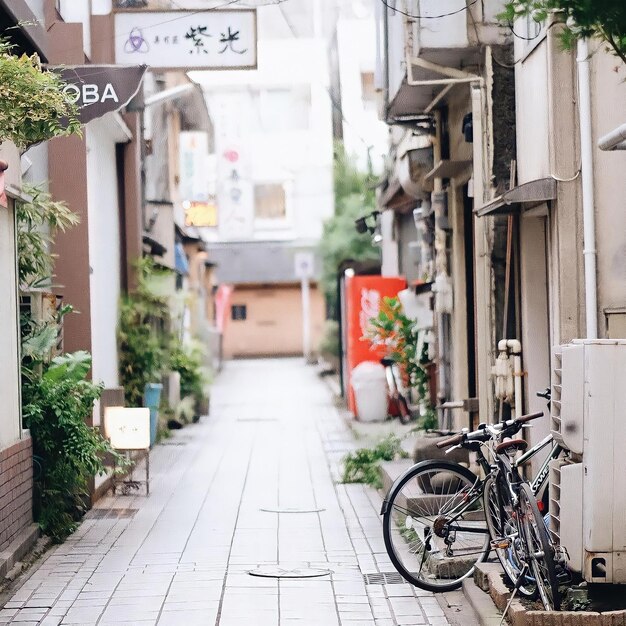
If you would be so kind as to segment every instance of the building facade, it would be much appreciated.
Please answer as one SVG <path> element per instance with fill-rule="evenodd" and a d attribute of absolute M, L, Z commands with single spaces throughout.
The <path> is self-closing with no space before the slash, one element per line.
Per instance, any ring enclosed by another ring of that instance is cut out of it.
<path fill-rule="evenodd" d="M 380 49 L 379 84 L 383 98 L 382 116 L 391 127 L 391 162 L 380 198 L 383 232 L 383 273 L 404 275 L 435 312 L 434 338 L 438 396 L 442 426 L 468 425 L 468 411 L 478 413 L 484 422 L 514 412 L 545 409 L 545 403 L 534 394 L 550 385 L 553 347 L 584 336 L 616 338 L 624 335 L 624 213 L 619 200 L 625 181 L 616 173 L 623 164 L 623 153 L 600 151 L 597 141 L 624 121 L 624 66 L 599 45 L 591 41 L 588 53 L 564 50 L 559 37 L 558 16 L 543 25 L 523 17 L 512 28 L 496 23 L 502 2 L 482 3 L 443 17 L 438 3 L 404 2 L 401 13 L 379 6 Z M 510 392 L 492 370 L 499 355 L 510 357 L 521 352 L 522 369 L 510 374 L 519 384 Z M 532 438 L 544 436 L 548 423 L 532 429 Z M 580 75 L 588 71 L 590 77 L 587 95 Z"/>
<path fill-rule="evenodd" d="M 225 356 L 279 355 L 308 353 L 315 350 L 325 316 L 322 295 L 317 286 L 319 267 L 316 250 L 324 220 L 333 215 L 331 104 L 328 93 L 328 70 L 325 53 L 325 39 L 312 31 L 309 37 L 295 37 L 279 7 L 260 7 L 259 12 L 258 69 L 243 73 L 231 72 L 191 73 L 192 78 L 203 85 L 215 126 L 215 184 L 217 223 L 214 227 L 201 229 L 218 283 L 232 286 L 223 342 Z M 303 288 L 296 264 L 304 253 L 311 268 L 306 277 L 311 286 Z"/>

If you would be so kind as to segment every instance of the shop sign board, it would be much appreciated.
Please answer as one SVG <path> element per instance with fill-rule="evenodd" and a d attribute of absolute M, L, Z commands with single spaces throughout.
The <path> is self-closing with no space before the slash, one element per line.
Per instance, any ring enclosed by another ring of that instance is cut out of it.
<path fill-rule="evenodd" d="M 183 205 L 185 212 L 185 225 L 199 227 L 217 227 L 218 223 L 218 212 L 216 203 L 209 201 L 185 201 Z"/>
<path fill-rule="evenodd" d="M 182 131 L 179 136 L 179 168 L 180 180 L 179 189 L 180 197 L 185 201 L 207 201 L 209 196 L 208 165 L 209 141 L 207 132 L 201 131 Z"/>
<path fill-rule="evenodd" d="M 204 70 L 257 69 L 257 18 L 255 9 L 224 10 L 208 11 L 124 11 L 115 14 L 115 63 L 124 64 L 144 63 L 155 69 Z"/>
<path fill-rule="evenodd" d="M 67 99 L 78 107 L 78 118 L 81 123 L 85 124 L 90 121 L 122 108 L 135 96 L 139 89 L 147 68 L 145 65 L 125 67 L 109 65 L 85 65 L 79 66 L 53 68 L 66 83 L 63 91 Z"/>
<path fill-rule="evenodd" d="M 150 446 L 150 408 L 105 407 L 105 428 L 106 434 L 110 441 L 112 448 L 119 450 L 147 450 Z"/>

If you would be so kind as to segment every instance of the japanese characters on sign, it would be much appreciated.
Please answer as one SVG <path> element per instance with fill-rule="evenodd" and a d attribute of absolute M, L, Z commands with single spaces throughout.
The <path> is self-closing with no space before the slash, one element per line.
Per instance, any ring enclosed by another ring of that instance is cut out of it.
<path fill-rule="evenodd" d="M 241 10 L 134 12 L 115 13 L 116 64 L 134 64 L 143 63 L 155 68 L 182 69 L 255 69 L 257 61 L 256 9 Z"/>

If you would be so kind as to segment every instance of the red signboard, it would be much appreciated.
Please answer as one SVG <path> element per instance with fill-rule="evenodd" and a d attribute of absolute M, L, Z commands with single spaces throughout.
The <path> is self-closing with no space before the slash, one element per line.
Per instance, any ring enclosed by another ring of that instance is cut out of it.
<path fill-rule="evenodd" d="M 356 408 L 354 396 L 350 381 L 352 370 L 360 363 L 366 361 L 373 361 L 378 362 L 385 356 L 384 347 L 373 349 L 370 341 L 362 339 L 367 329 L 369 319 L 378 315 L 380 305 L 383 297 L 396 297 L 398 292 L 406 288 L 406 279 L 398 277 L 382 277 L 374 274 L 373 276 L 354 276 L 346 279 L 347 354 L 347 378 L 348 406 L 352 413 L 356 415 Z"/>

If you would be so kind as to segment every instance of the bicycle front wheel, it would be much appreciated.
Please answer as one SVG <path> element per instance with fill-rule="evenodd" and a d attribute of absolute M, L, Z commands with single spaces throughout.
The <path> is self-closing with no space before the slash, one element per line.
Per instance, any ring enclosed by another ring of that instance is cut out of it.
<path fill-rule="evenodd" d="M 426 461 L 411 468 L 404 476 L 386 503 L 383 521 L 384 540 L 388 555 L 398 571 L 409 583 L 426 590 L 436 592 L 450 591 L 459 587 L 464 579 L 472 575 L 476 563 L 483 561 L 490 551 L 489 537 L 485 519 L 482 494 L 482 483 L 471 471 L 458 464 L 442 461 Z"/>
<path fill-rule="evenodd" d="M 539 511 L 535 497 L 529 485 L 525 483 L 520 486 L 518 509 L 518 522 L 519 530 L 525 542 L 527 563 L 536 582 L 538 592 L 546 610 L 558 610 L 560 606 L 560 596 L 554 558 L 554 550 L 549 538 L 544 520 Z"/>

